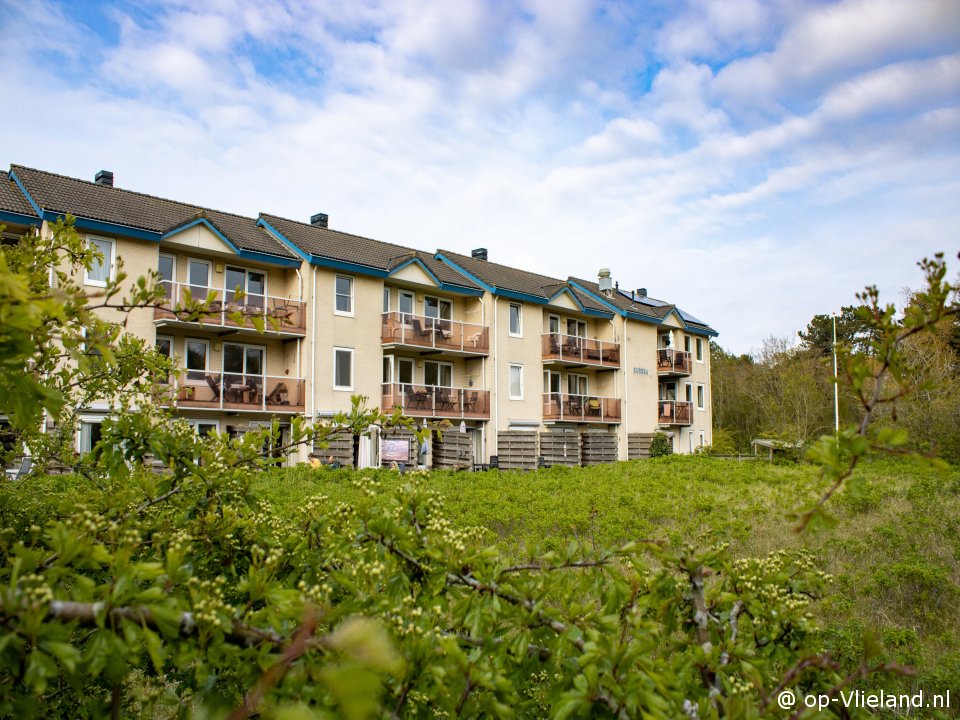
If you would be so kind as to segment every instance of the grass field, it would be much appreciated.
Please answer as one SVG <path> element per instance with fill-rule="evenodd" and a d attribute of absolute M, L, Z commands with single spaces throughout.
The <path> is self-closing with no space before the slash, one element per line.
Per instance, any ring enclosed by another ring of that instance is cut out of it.
<path fill-rule="evenodd" d="M 887 658 L 916 666 L 920 674 L 905 685 L 931 692 L 950 690 L 960 697 L 960 499 L 960 470 L 941 472 L 906 461 L 878 461 L 862 464 L 856 474 L 866 482 L 860 493 L 841 492 L 829 506 L 838 520 L 834 527 L 798 535 L 785 515 L 822 493 L 823 483 L 812 466 L 743 462 L 697 457 L 675 457 L 586 468 L 553 468 L 537 472 L 431 473 L 424 482 L 441 493 L 448 516 L 457 524 L 487 527 L 490 541 L 517 555 L 530 545 L 552 548 L 565 546 L 573 537 L 607 546 L 637 539 L 659 539 L 674 544 L 706 545 L 728 540 L 734 556 L 758 556 L 779 548 L 805 546 L 817 552 L 822 568 L 834 576 L 833 588 L 817 606 L 825 646 L 850 664 L 859 659 L 864 630 L 870 630 L 883 644 Z M 323 493 L 333 501 L 361 505 L 371 502 L 368 485 L 356 481 L 357 474 L 344 470 L 316 470 L 300 467 L 262 477 L 255 483 L 255 493 L 281 513 L 300 507 L 307 498 Z M 401 481 L 395 471 L 362 471 L 376 481 L 380 493 Z"/>

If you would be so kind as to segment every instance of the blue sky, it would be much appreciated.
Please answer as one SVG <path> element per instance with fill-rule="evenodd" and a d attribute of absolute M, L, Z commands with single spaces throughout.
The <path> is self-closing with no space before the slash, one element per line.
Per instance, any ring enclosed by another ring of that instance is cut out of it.
<path fill-rule="evenodd" d="M 725 348 L 746 352 L 767 337 L 795 335 L 813 315 L 850 303 L 861 286 L 875 282 L 890 300 L 920 281 L 915 261 L 938 250 L 948 252 L 957 271 L 960 221 L 960 3 L 955 0 L 612 2 L 537 0 L 527 2 L 235 0 L 64 2 L 0 0 L 0 82 L 6 109 L 0 118 L 0 166 L 18 163 L 91 179 L 100 168 L 113 170 L 119 186 L 250 215 L 265 211 L 299 219 L 324 211 L 337 229 L 426 249 L 487 247 L 493 260 L 557 276 L 593 277 L 606 266 L 623 288 L 643 287 L 715 325 Z"/>

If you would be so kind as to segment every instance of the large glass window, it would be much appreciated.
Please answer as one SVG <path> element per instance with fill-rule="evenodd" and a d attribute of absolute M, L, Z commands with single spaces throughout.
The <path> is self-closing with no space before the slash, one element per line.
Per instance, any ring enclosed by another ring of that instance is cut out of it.
<path fill-rule="evenodd" d="M 407 358 L 398 358 L 396 367 L 397 369 L 397 382 L 404 384 L 413 384 L 414 380 L 414 360 Z"/>
<path fill-rule="evenodd" d="M 266 275 L 262 272 L 227 266 L 225 276 L 225 298 L 227 302 L 236 302 L 244 305 L 262 308 L 265 304 L 266 284 Z"/>
<path fill-rule="evenodd" d="M 572 395 L 579 395 L 584 396 L 588 394 L 587 376 L 570 373 L 567 375 L 568 383 L 568 393 Z"/>
<path fill-rule="evenodd" d="M 336 314 L 353 315 L 353 278 L 338 275 L 335 279 L 335 310 Z"/>
<path fill-rule="evenodd" d="M 523 399 L 523 366 L 518 364 L 511 364 L 509 367 L 509 385 L 510 399 Z"/>
<path fill-rule="evenodd" d="M 698 409 L 705 409 L 705 386 L 702 384 L 697 384 L 697 405 Z"/>
<path fill-rule="evenodd" d="M 430 386 L 452 387 L 452 366 L 446 363 L 428 361 L 424 363 L 424 384 Z"/>
<path fill-rule="evenodd" d="M 693 402 L 693 387 L 691 383 L 685 383 L 685 401 L 689 402 Z"/>
<path fill-rule="evenodd" d="M 185 343 L 185 364 L 187 371 L 187 376 L 188 380 L 203 381 L 208 367 L 209 346 L 206 340 L 195 340 L 187 339 Z"/>
<path fill-rule="evenodd" d="M 684 350 L 687 352 L 691 352 L 691 337 L 688 335 L 684 335 Z"/>
<path fill-rule="evenodd" d="M 383 289 L 383 294 L 382 311 L 385 313 L 390 311 L 391 297 L 391 292 L 390 288 L 385 286 Z"/>
<path fill-rule="evenodd" d="M 264 351 L 263 347 L 228 344 L 224 344 L 223 355 L 223 373 L 241 375 L 262 376 L 264 368 Z"/>
<path fill-rule="evenodd" d="M 452 320 L 452 301 L 430 297 L 426 297 L 424 301 L 424 313 L 425 317 Z"/>
<path fill-rule="evenodd" d="M 172 298 L 175 279 L 175 258 L 170 255 L 160 254 L 158 261 L 158 273 L 167 298 Z"/>
<path fill-rule="evenodd" d="M 555 315 L 549 315 L 548 318 L 548 333 L 555 334 L 560 332 L 560 318 Z"/>
<path fill-rule="evenodd" d="M 414 295 L 409 292 L 400 291 L 398 295 L 398 309 L 402 314 L 409 315 L 414 313 Z"/>
<path fill-rule="evenodd" d="M 509 308 L 509 334 L 515 336 L 522 336 L 522 306 L 517 303 L 510 303 Z"/>
<path fill-rule="evenodd" d="M 85 270 L 84 283 L 91 285 L 105 287 L 112 274 L 112 269 L 114 261 L 114 241 L 102 238 L 89 237 L 88 241 L 92 249 L 103 257 L 94 259 L 89 270 Z"/>
<path fill-rule="evenodd" d="M 82 421 L 80 425 L 79 450 L 81 454 L 91 453 L 94 449 L 101 438 L 102 425 L 100 421 Z"/>
<path fill-rule="evenodd" d="M 700 338 L 696 338 L 696 360 L 699 362 L 703 362 L 704 357 L 703 356 L 703 340 Z"/>
<path fill-rule="evenodd" d="M 334 388 L 342 390 L 352 390 L 353 349 L 338 348 L 334 348 Z"/>
<path fill-rule="evenodd" d="M 206 301 L 208 295 L 210 272 L 210 263 L 206 261 L 194 260 L 190 259 L 188 263 L 188 279 L 190 292 L 194 300 Z"/>
<path fill-rule="evenodd" d="M 567 334 L 571 336 L 582 337 L 586 337 L 587 331 L 586 322 L 572 319 L 567 319 Z"/>

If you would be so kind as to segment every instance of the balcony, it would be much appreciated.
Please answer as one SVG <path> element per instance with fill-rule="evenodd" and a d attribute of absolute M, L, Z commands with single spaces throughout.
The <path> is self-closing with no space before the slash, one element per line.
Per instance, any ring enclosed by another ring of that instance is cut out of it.
<path fill-rule="evenodd" d="M 542 359 L 544 364 L 552 364 L 603 367 L 613 369 L 620 367 L 620 344 L 558 333 L 544 333 L 542 337 Z"/>
<path fill-rule="evenodd" d="M 167 297 L 154 307 L 154 320 L 157 325 L 186 325 L 228 329 L 236 332 L 247 331 L 269 335 L 285 337 L 304 337 L 306 333 L 305 312 L 305 302 L 266 295 L 243 294 L 206 287 L 168 281 L 162 281 Z M 192 312 L 185 309 L 198 302 L 207 303 L 203 312 Z"/>
<path fill-rule="evenodd" d="M 445 319 L 441 319 L 393 311 L 384 313 L 382 319 L 381 342 L 385 348 L 400 347 L 415 348 L 419 350 L 463 356 L 473 355 L 480 356 L 489 354 L 489 330 L 486 326 Z"/>
<path fill-rule="evenodd" d="M 184 370 L 169 386 L 157 386 L 161 404 L 172 405 L 179 409 L 212 409 L 228 411 L 240 411 L 278 413 L 303 413 L 305 409 L 305 381 L 299 378 Z"/>
<path fill-rule="evenodd" d="M 621 402 L 620 398 L 599 397 L 558 393 L 544 393 L 543 398 L 543 420 L 604 423 L 621 423 Z"/>
<path fill-rule="evenodd" d="M 691 374 L 692 370 L 692 358 L 690 352 L 682 351 L 666 348 L 657 349 L 657 371 L 659 376 L 682 376 Z"/>
<path fill-rule="evenodd" d="M 693 410 L 693 402 L 669 400 L 660 400 L 658 403 L 658 424 L 663 425 L 671 425 L 688 426 L 692 424 Z"/>
<path fill-rule="evenodd" d="M 440 387 L 394 383 L 384 383 L 382 387 L 382 411 L 391 413 L 395 407 L 400 407 L 405 415 L 413 417 L 445 418 L 450 419 L 490 419 L 490 392 L 486 390 L 476 390 L 469 388 Z"/>

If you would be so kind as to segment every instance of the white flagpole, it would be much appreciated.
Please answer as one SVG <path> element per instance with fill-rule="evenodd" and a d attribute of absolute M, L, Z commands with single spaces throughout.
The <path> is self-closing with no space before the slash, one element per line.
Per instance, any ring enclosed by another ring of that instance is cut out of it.
<path fill-rule="evenodd" d="M 838 389 L 837 356 L 836 320 L 836 315 L 834 312 L 833 317 L 833 358 L 834 380 L 834 393 L 835 415 L 835 432 L 839 433 L 839 412 Z"/>

